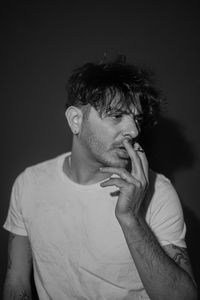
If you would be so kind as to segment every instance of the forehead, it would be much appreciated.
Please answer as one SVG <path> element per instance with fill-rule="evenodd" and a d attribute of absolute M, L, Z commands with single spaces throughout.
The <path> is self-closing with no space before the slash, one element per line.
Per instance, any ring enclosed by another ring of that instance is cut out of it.
<path fill-rule="evenodd" d="M 136 99 L 132 97 L 132 99 L 130 96 L 126 98 L 125 96 L 120 94 L 121 93 L 116 93 L 114 97 L 109 93 L 107 95 L 106 101 L 107 99 L 107 107 L 108 113 L 117 112 L 125 113 L 130 114 L 134 114 L 141 113 L 142 111 L 141 105 L 139 99 L 136 98 Z"/>

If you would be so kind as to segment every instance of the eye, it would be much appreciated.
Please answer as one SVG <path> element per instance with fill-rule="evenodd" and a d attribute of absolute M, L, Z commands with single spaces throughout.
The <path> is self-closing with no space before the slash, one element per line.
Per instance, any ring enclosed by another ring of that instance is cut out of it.
<path fill-rule="evenodd" d="M 110 116 L 114 119 L 120 119 L 124 116 L 121 114 L 117 114 Z"/>
<path fill-rule="evenodd" d="M 117 114 L 119 113 L 115 114 L 114 114 L 110 116 L 110 118 L 112 121 L 112 122 L 116 123 L 116 124 L 121 122 L 123 117 L 123 114 Z"/>
<path fill-rule="evenodd" d="M 113 114 L 109 114 L 107 117 L 111 120 L 115 122 L 120 122 L 122 120 L 123 116 L 123 114 L 121 113 L 111 113 Z"/>

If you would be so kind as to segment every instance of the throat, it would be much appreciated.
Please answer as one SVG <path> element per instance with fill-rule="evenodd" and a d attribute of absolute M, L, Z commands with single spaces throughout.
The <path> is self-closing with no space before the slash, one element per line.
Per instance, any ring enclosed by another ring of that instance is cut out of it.
<path fill-rule="evenodd" d="M 85 160 L 79 161 L 80 160 L 74 158 L 73 155 L 68 155 L 65 159 L 63 166 L 63 170 L 66 175 L 68 178 L 76 183 L 83 185 L 89 185 L 97 183 L 109 177 L 111 175 L 103 173 L 99 171 L 100 165 L 95 166 L 86 162 Z"/>

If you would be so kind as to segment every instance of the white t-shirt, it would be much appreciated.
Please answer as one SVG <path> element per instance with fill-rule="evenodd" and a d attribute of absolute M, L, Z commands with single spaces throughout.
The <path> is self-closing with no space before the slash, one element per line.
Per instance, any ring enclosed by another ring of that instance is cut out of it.
<path fill-rule="evenodd" d="M 117 189 L 113 187 L 102 188 L 99 183 L 90 185 L 80 185 L 70 180 L 63 171 L 63 162 L 68 153 L 26 169 L 16 180 L 13 186 L 9 211 L 4 228 L 13 233 L 29 237 L 33 253 L 34 275 L 37 290 L 40 300 L 100 300 L 104 299 L 108 300 L 149 299 L 145 291 L 127 245 L 121 228 L 115 216 L 115 207 L 118 197 L 109 195 Z M 184 248 L 185 226 L 181 206 L 177 195 L 169 180 L 162 175 L 152 173 L 155 181 L 152 185 L 152 194 L 145 219 L 162 245 L 173 243 Z"/>

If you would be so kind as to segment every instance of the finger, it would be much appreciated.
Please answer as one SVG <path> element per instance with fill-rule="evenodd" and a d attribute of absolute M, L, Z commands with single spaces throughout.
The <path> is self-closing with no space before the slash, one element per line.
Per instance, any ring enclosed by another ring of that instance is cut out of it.
<path fill-rule="evenodd" d="M 135 143 L 134 146 L 134 150 L 138 152 L 144 153 L 144 151 L 140 144 L 139 143 Z"/>
<path fill-rule="evenodd" d="M 149 175 L 148 177 L 149 166 L 148 161 L 146 155 L 144 151 L 141 147 L 141 146 L 138 147 L 140 148 L 136 150 L 137 154 L 140 159 L 143 170 L 143 171 L 145 175 L 146 180 L 148 181 L 148 179 Z"/>
<path fill-rule="evenodd" d="M 139 147 L 139 145 L 137 142 L 134 146 L 134 148 L 126 141 L 124 141 L 124 145 L 131 159 L 132 169 L 132 173 L 131 171 L 132 176 L 136 177 L 137 179 L 144 178 L 144 173 L 142 165 L 140 158 L 137 153 L 136 149 L 140 148 Z"/>
<path fill-rule="evenodd" d="M 105 181 L 99 184 L 103 187 L 111 186 L 115 186 L 119 188 L 125 187 L 129 184 L 127 182 L 121 179 L 117 178 L 112 178 L 110 179 Z"/>
<path fill-rule="evenodd" d="M 125 139 L 123 142 L 123 144 L 128 154 L 132 161 L 133 160 L 135 159 L 135 152 L 133 146 Z"/>
<path fill-rule="evenodd" d="M 126 169 L 122 168 L 105 167 L 104 167 L 99 169 L 101 170 L 100 171 L 102 172 L 114 174 L 119 175 L 121 179 L 125 180 L 131 183 L 132 183 L 132 177 L 131 175 Z"/>

